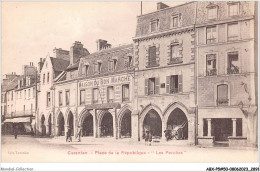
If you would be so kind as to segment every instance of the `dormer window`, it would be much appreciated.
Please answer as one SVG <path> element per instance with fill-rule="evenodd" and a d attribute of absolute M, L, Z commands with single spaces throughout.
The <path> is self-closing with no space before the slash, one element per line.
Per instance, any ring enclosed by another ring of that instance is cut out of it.
<path fill-rule="evenodd" d="M 125 65 L 125 68 L 131 68 L 133 65 L 133 61 L 132 56 L 127 56 L 125 59 L 124 65 L 125 63 L 124 67 Z"/>
<path fill-rule="evenodd" d="M 230 3 L 228 4 L 228 8 L 229 16 L 237 16 L 239 13 L 239 3 L 235 2 Z"/>
<path fill-rule="evenodd" d="M 179 27 L 179 16 L 177 15 L 173 16 L 172 17 L 172 26 L 171 24 L 172 28 L 176 28 Z"/>
<path fill-rule="evenodd" d="M 213 19 L 217 19 L 218 7 L 218 6 L 213 4 L 209 4 L 207 7 L 207 17 L 209 20 Z"/>
<path fill-rule="evenodd" d="M 108 70 L 111 71 L 115 71 L 117 63 L 117 60 L 115 59 L 110 59 L 108 62 Z"/>
<path fill-rule="evenodd" d="M 101 62 L 97 62 L 95 63 L 94 64 L 94 73 L 96 74 L 100 74 L 101 70 L 101 67 L 102 63 Z"/>
<path fill-rule="evenodd" d="M 157 20 L 152 20 L 150 24 L 150 28 L 151 32 L 153 32 L 158 31 L 159 25 L 159 19 L 155 19 Z"/>

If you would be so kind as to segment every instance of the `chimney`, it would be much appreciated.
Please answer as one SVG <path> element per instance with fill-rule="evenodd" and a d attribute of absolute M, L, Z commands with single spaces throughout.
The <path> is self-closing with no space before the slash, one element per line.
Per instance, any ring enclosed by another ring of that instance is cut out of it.
<path fill-rule="evenodd" d="M 64 50 L 61 48 L 55 48 L 53 49 L 54 57 L 55 58 L 57 58 L 69 61 L 70 57 L 70 52 L 66 50 Z"/>
<path fill-rule="evenodd" d="M 40 62 L 38 62 L 38 73 L 40 73 L 42 69 L 44 62 L 42 58 L 40 58 Z"/>
<path fill-rule="evenodd" d="M 75 41 L 75 44 L 74 42 L 70 49 L 70 65 L 77 63 L 81 57 L 83 57 L 89 54 L 90 54 L 88 50 L 85 48 L 84 48 L 82 43 L 78 41 Z"/>
<path fill-rule="evenodd" d="M 157 5 L 157 10 L 159 10 L 169 7 L 169 6 L 161 2 L 158 2 Z"/>
<path fill-rule="evenodd" d="M 97 45 L 97 51 L 101 51 L 102 50 L 111 48 L 111 44 L 107 43 L 107 41 L 105 40 L 99 39 L 96 41 Z"/>

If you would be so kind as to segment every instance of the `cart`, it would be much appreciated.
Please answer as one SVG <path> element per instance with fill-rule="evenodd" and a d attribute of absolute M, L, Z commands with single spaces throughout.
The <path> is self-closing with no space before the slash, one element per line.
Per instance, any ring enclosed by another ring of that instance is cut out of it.
<path fill-rule="evenodd" d="M 184 139 L 183 129 L 187 124 L 188 121 L 186 119 L 182 124 L 175 127 L 173 128 L 175 129 L 170 130 L 172 129 L 167 129 L 164 131 L 167 142 L 169 140 L 172 140 L 174 138 L 177 140 Z"/>

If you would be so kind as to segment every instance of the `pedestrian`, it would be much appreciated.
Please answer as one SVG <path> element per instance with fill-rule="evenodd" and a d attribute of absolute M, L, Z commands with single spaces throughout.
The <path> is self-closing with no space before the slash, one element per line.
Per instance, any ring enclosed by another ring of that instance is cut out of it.
<path fill-rule="evenodd" d="M 149 146 L 151 146 L 152 138 L 152 134 L 153 133 L 149 132 Z"/>
<path fill-rule="evenodd" d="M 145 145 L 148 145 L 149 135 L 149 131 L 146 131 L 145 136 Z"/>
<path fill-rule="evenodd" d="M 68 128 L 66 140 L 66 142 L 72 142 L 71 131 L 71 130 L 72 129 Z"/>
<path fill-rule="evenodd" d="M 82 128 L 78 127 L 78 131 L 77 135 L 78 139 L 78 142 L 81 142 L 81 129 Z"/>
<path fill-rule="evenodd" d="M 18 131 L 17 132 L 17 127 L 15 125 L 14 130 L 14 138 L 17 139 Z"/>

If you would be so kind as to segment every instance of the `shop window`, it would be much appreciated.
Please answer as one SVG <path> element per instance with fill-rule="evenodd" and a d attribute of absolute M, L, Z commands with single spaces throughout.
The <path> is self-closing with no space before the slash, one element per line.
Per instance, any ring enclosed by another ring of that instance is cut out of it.
<path fill-rule="evenodd" d="M 62 106 L 63 104 L 63 99 L 62 95 L 63 97 L 61 90 L 59 93 L 59 106 Z"/>
<path fill-rule="evenodd" d="M 216 42 L 217 33 L 216 30 L 216 26 L 212 26 L 214 27 L 208 27 L 206 28 L 207 44 L 214 43 Z"/>
<path fill-rule="evenodd" d="M 228 53 L 228 64 L 227 73 L 230 74 L 235 74 L 239 73 L 239 67 L 238 67 L 239 65 L 238 52 L 231 52 L 233 53 Z"/>
<path fill-rule="evenodd" d="M 85 103 L 85 90 L 80 90 L 80 105 L 84 105 Z"/>
<path fill-rule="evenodd" d="M 122 100 L 125 101 L 129 101 L 129 84 L 124 84 L 126 85 L 122 85 Z"/>
<path fill-rule="evenodd" d="M 222 85 L 218 85 L 217 88 L 217 105 L 220 106 L 224 106 L 228 105 L 229 101 L 228 96 L 228 85 L 224 84 L 220 84 Z"/>
<path fill-rule="evenodd" d="M 113 86 L 109 86 L 107 89 L 107 102 L 109 103 L 113 103 L 114 101 L 114 87 Z"/>
<path fill-rule="evenodd" d="M 231 41 L 239 39 L 238 38 L 238 32 L 239 34 L 238 29 L 239 31 L 238 27 L 238 23 L 231 23 L 233 24 L 228 24 L 228 41 Z"/>
<path fill-rule="evenodd" d="M 166 92 L 170 94 L 172 94 L 182 92 L 183 85 L 182 80 L 182 75 L 170 75 L 172 76 L 167 76 L 166 79 Z"/>
<path fill-rule="evenodd" d="M 93 104 L 98 103 L 98 96 L 99 92 L 98 88 L 94 88 L 93 91 Z"/>
<path fill-rule="evenodd" d="M 216 62 L 216 54 L 210 54 L 206 56 L 206 75 L 209 76 L 217 75 Z"/>

